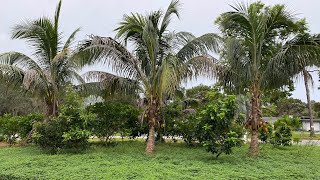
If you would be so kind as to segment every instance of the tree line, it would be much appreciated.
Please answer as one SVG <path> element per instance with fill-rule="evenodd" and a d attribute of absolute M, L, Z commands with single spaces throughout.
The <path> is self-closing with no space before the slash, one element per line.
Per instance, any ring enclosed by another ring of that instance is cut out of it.
<path fill-rule="evenodd" d="M 310 119 L 311 135 L 314 135 L 311 100 L 309 90 L 309 81 L 311 77 L 306 68 L 313 66 L 319 66 L 320 52 L 319 35 L 310 33 L 305 19 L 299 19 L 287 9 L 285 5 L 268 6 L 258 1 L 250 4 L 240 3 L 230 6 L 231 10 L 221 14 L 214 23 L 220 28 L 220 33 L 208 33 L 198 37 L 189 32 L 178 32 L 169 29 L 172 18 L 179 18 L 181 3 L 177 0 L 173 0 L 165 11 L 161 10 L 152 11 L 147 14 L 133 13 L 124 16 L 122 20 L 115 29 L 116 34 L 114 38 L 95 35 L 79 42 L 77 46 L 72 46 L 80 29 L 76 29 L 63 43 L 62 39 L 63 33 L 59 31 L 59 21 L 61 6 L 61 0 L 57 7 L 53 18 L 43 17 L 33 20 L 26 20 L 14 26 L 11 33 L 12 38 L 25 40 L 33 51 L 32 58 L 18 52 L 9 52 L 0 54 L 0 77 L 3 84 L 9 87 L 17 88 L 31 96 L 39 98 L 46 107 L 46 116 L 48 120 L 53 117 L 59 117 L 59 107 L 64 104 L 63 98 L 67 87 L 71 85 L 82 96 L 99 95 L 104 98 L 121 97 L 133 97 L 140 100 L 140 105 L 144 108 L 140 118 L 148 124 L 148 138 L 146 148 L 146 153 L 153 153 L 155 144 L 155 132 L 163 123 L 162 108 L 167 106 L 169 101 L 181 94 L 181 82 L 202 76 L 218 80 L 218 84 L 224 93 L 250 97 L 247 110 L 246 126 L 251 133 L 250 154 L 254 156 L 259 154 L 258 132 L 263 111 L 262 102 L 264 96 L 269 96 L 271 91 L 290 87 L 295 77 L 300 75 L 304 78 Z M 91 71 L 81 75 L 80 70 L 87 65 L 91 65 L 101 63 L 110 66 L 113 72 Z M 211 53 L 216 53 L 220 56 L 216 59 Z M 129 44 L 133 49 L 128 49 Z"/>

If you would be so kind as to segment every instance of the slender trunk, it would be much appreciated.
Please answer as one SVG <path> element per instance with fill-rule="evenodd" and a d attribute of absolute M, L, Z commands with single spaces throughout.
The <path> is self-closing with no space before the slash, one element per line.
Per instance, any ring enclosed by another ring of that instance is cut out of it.
<path fill-rule="evenodd" d="M 149 154 L 154 152 L 155 142 L 155 137 L 154 135 L 156 126 L 159 124 L 160 114 L 160 106 L 159 106 L 160 104 L 157 98 L 151 98 L 148 102 L 149 106 L 148 104 L 147 115 L 149 131 L 147 144 L 146 149 L 146 153 L 148 153 Z"/>
<path fill-rule="evenodd" d="M 150 128 L 149 126 L 149 131 L 147 144 L 146 149 L 146 153 L 150 154 L 154 152 L 155 142 L 154 132 L 154 128 L 152 125 Z"/>
<path fill-rule="evenodd" d="M 57 116 L 57 104 L 49 101 L 46 101 L 46 104 L 47 108 L 46 106 L 47 110 L 46 113 L 46 117 L 55 116 Z"/>
<path fill-rule="evenodd" d="M 256 82 L 252 87 L 251 91 L 252 95 L 251 100 L 251 116 L 249 120 L 251 129 L 251 140 L 250 145 L 249 152 L 251 156 L 257 156 L 259 153 L 259 149 L 258 132 L 259 124 L 258 122 L 261 118 L 261 110 L 260 95 L 260 91 L 259 87 Z"/>
<path fill-rule="evenodd" d="M 316 134 L 314 132 L 313 117 L 312 110 L 312 106 L 310 98 L 310 92 L 308 84 L 308 73 L 304 68 L 303 73 L 305 86 L 307 99 L 308 112 L 310 121 L 310 137 L 312 137 Z"/>

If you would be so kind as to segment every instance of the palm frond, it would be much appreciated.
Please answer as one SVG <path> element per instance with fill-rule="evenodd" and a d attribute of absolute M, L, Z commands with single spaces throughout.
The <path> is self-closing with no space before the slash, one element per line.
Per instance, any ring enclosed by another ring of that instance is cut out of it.
<path fill-rule="evenodd" d="M 66 49 L 70 48 L 70 47 L 74 41 L 75 39 L 76 34 L 80 31 L 80 28 L 78 28 L 74 31 L 72 31 L 74 32 L 70 35 L 65 43 L 64 47 L 61 49 Z"/>
<path fill-rule="evenodd" d="M 39 60 L 42 65 L 46 65 L 50 64 L 50 61 L 55 57 L 56 53 L 60 50 L 61 38 L 61 34 L 57 33 L 55 29 L 54 25 L 51 20 L 45 17 L 34 21 L 30 21 L 26 20 L 26 21 L 18 25 L 14 26 L 12 33 L 12 38 L 15 39 L 25 39 L 31 46 L 31 47 L 35 48 L 34 55 L 40 58 L 39 59 Z"/>
<path fill-rule="evenodd" d="M 136 78 L 138 74 L 137 70 L 138 66 L 135 59 L 127 49 L 117 42 L 111 38 L 107 37 L 92 36 L 87 40 L 82 42 L 79 48 L 79 53 L 80 61 L 79 59 L 81 65 L 92 64 L 99 61 L 104 63 L 112 67 L 112 70 L 124 76 L 131 78 Z"/>
<path fill-rule="evenodd" d="M 164 17 L 163 17 L 160 29 L 160 34 L 161 34 L 166 31 L 167 28 L 170 23 L 172 15 L 176 15 L 179 19 L 180 16 L 179 11 L 180 4 L 179 0 L 173 0 L 168 7 L 165 14 L 164 13 Z"/>
<path fill-rule="evenodd" d="M 133 80 L 131 79 L 118 76 L 106 72 L 98 71 L 90 71 L 86 73 L 83 76 L 86 81 L 89 81 L 100 82 L 100 84 L 99 88 L 108 90 L 112 93 L 116 92 L 117 91 L 121 92 L 125 94 L 132 94 L 136 93 L 140 90 L 140 86 L 139 81 Z"/>
<path fill-rule="evenodd" d="M 214 52 L 218 52 L 219 48 L 219 44 L 220 38 L 219 36 L 213 33 L 209 33 L 196 38 L 192 38 L 190 34 L 184 35 L 183 39 L 180 36 L 181 41 L 186 43 L 187 39 L 188 40 L 187 44 L 184 46 L 177 52 L 177 56 L 181 61 L 185 61 L 194 57 L 208 54 L 209 51 Z M 183 34 L 178 34 L 181 35 Z"/>

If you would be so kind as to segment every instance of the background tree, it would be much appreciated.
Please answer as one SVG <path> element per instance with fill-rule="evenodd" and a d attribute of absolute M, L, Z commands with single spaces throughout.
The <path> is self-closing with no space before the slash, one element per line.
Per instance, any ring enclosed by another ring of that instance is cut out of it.
<path fill-rule="evenodd" d="M 45 109 L 43 108 L 45 105 L 41 100 L 37 98 L 32 96 L 28 93 L 24 91 L 19 88 L 12 86 L 11 86 L 7 83 L 1 83 L 0 81 L 0 95 L 1 93 L 0 102 L 1 106 L 0 107 L 0 115 L 6 114 L 19 115 L 26 115 L 35 112 L 41 113 L 45 112 Z"/>
<path fill-rule="evenodd" d="M 65 85 L 75 79 L 81 82 L 83 82 L 82 78 L 77 73 L 78 68 L 73 60 L 74 55 L 71 46 L 74 40 L 75 36 L 79 29 L 76 29 L 67 39 L 63 45 L 62 39 L 62 33 L 58 31 L 58 27 L 61 5 L 61 0 L 56 9 L 54 19 L 43 17 L 32 21 L 26 20 L 20 24 L 14 26 L 12 33 L 12 39 L 23 39 L 27 41 L 30 47 L 34 49 L 33 55 L 34 59 L 24 54 L 17 52 L 9 52 L 0 55 L 0 78 L 9 83 L 22 87 L 29 92 L 43 99 L 47 107 L 47 116 L 57 115 L 57 108 L 59 100 L 59 94 Z"/>
<path fill-rule="evenodd" d="M 302 33 L 295 36 L 286 43 L 282 48 L 282 53 L 280 53 L 274 58 L 274 62 L 272 62 L 272 67 L 278 66 L 282 67 L 282 70 L 286 70 L 288 74 L 293 74 L 293 77 L 302 76 L 305 84 L 307 100 L 308 112 L 310 120 L 310 136 L 314 136 L 313 115 L 312 105 L 310 95 L 309 85 L 309 81 L 313 83 L 311 74 L 307 70 L 308 67 L 319 66 L 320 58 L 320 39 L 319 35 L 311 35 L 307 33 Z"/>
<path fill-rule="evenodd" d="M 192 78 L 203 73 L 211 75 L 214 70 L 214 62 L 212 57 L 207 54 L 207 50 L 215 49 L 218 47 L 215 34 L 206 34 L 197 38 L 190 33 L 184 32 L 177 33 L 168 31 L 168 27 L 171 21 L 173 15 L 179 16 L 179 1 L 173 0 L 165 12 L 160 10 L 152 12 L 145 16 L 137 13 L 129 15 L 125 15 L 119 26 L 116 30 L 117 33 L 116 38 L 121 40 L 125 45 L 130 44 L 134 48 L 132 53 L 123 45 L 111 38 L 107 38 L 95 36 L 83 43 L 81 50 L 87 56 L 85 64 L 92 63 L 103 60 L 111 66 L 116 75 L 108 73 L 98 72 L 96 77 L 102 82 L 111 86 L 116 82 L 122 82 L 118 84 L 118 89 L 129 89 L 138 85 L 142 90 L 147 103 L 142 117 L 147 120 L 149 129 L 149 135 L 146 150 L 147 154 L 154 151 L 154 136 L 155 128 L 159 126 L 161 118 L 160 109 L 166 97 L 173 95 L 183 79 Z M 110 78 L 99 78 L 102 76 Z"/>

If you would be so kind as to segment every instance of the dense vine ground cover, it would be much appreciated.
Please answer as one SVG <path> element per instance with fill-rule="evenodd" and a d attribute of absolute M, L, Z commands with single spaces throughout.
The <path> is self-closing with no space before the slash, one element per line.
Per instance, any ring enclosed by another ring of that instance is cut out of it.
<path fill-rule="evenodd" d="M 85 152 L 76 154 L 68 153 L 62 153 L 55 155 L 47 154 L 33 146 L 22 147 L 0 148 L 0 179 L 109 179 L 231 179 L 320 179 L 320 147 L 314 146 L 295 146 L 283 148 L 275 148 L 269 145 L 261 145 L 261 154 L 257 160 L 247 156 L 248 147 L 244 146 L 234 149 L 233 155 L 222 155 L 217 159 L 201 147 L 188 147 L 183 143 L 173 143 L 161 144 L 156 147 L 156 153 L 153 155 L 145 155 L 144 150 L 145 146 L 144 142 L 138 141 L 126 141 L 120 142 L 114 147 L 109 147 L 93 146 Z"/>

